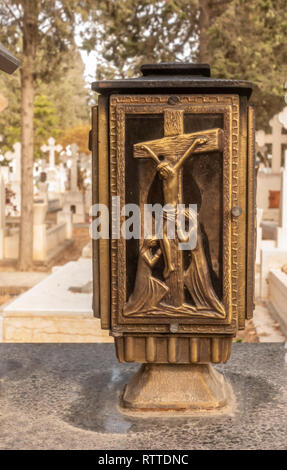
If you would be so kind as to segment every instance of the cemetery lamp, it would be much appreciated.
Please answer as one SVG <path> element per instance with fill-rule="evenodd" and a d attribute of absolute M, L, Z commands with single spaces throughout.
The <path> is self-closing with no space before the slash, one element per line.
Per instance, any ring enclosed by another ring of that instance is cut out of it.
<path fill-rule="evenodd" d="M 93 108 L 91 142 L 93 157 L 93 204 L 102 204 L 93 214 L 93 232 L 94 314 L 100 317 L 102 328 L 109 329 L 115 341 L 116 354 L 120 362 L 137 362 L 143 364 L 126 386 L 121 398 L 121 405 L 132 410 L 158 410 L 213 409 L 227 404 L 230 391 L 221 374 L 212 368 L 211 363 L 225 363 L 229 358 L 233 339 L 239 329 L 244 329 L 245 320 L 252 317 L 253 308 L 255 237 L 254 114 L 249 102 L 253 84 L 245 81 L 211 78 L 208 64 L 163 63 L 141 66 L 142 77 L 134 79 L 97 81 L 91 87 L 99 94 L 97 106 Z M 173 237 L 168 231 L 173 224 Z M 126 236 L 133 229 L 133 236 Z"/>

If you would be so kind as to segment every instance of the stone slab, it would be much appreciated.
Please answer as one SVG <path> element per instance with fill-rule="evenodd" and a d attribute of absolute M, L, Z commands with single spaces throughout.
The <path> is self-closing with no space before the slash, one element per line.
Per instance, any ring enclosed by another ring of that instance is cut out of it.
<path fill-rule="evenodd" d="M 11 288 L 30 288 L 34 286 L 47 277 L 49 273 L 43 272 L 6 272 L 2 271 L 0 274 L 0 285 L 2 289 Z"/>
<path fill-rule="evenodd" d="M 281 328 L 283 332 L 287 338 L 287 275 L 280 270 L 274 270 L 276 269 L 270 271 L 269 276 L 269 307 L 271 314 L 277 322 L 279 322 Z"/>
<path fill-rule="evenodd" d="M 82 252 L 82 257 L 85 258 L 92 258 L 92 242 L 91 240 L 83 247 Z"/>
<path fill-rule="evenodd" d="M 262 234 L 262 239 L 265 240 L 276 240 L 277 234 L 278 223 L 274 221 L 263 221 L 261 222 Z"/>
<path fill-rule="evenodd" d="M 271 312 L 269 308 L 269 304 L 265 305 L 265 304 L 261 302 L 256 304 L 253 314 L 253 324 L 256 330 L 257 335 L 259 339 L 259 342 L 264 343 L 281 342 L 285 342 L 286 338 L 283 332 L 280 328 L 277 320 L 272 317 Z"/>
<path fill-rule="evenodd" d="M 166 416 L 123 414 L 118 407 L 118 400 L 123 387 L 137 368 L 138 364 L 119 364 L 115 357 L 114 347 L 110 344 L 58 345 L 0 344 L 1 399 L 0 404 L 0 449 L 162 449 L 286 449 L 287 422 L 286 418 L 287 404 L 287 350 L 283 344 L 262 344 L 234 343 L 230 360 L 224 365 L 219 365 L 215 368 L 223 373 L 227 381 L 231 383 L 237 403 L 230 409 L 223 411 Z"/>
<path fill-rule="evenodd" d="M 20 296 L 3 309 L 4 316 L 12 316 L 16 314 L 46 315 L 50 313 L 53 315 L 68 315 L 70 314 L 84 316 L 88 318 L 92 318 L 92 297 L 90 293 L 74 293 L 71 288 L 76 287 L 80 287 L 92 281 L 92 265 L 89 259 L 80 258 L 78 261 L 73 261 L 66 264 L 55 271 L 31 289 Z"/>
<path fill-rule="evenodd" d="M 92 264 L 90 259 L 80 259 L 57 268 L 47 277 L 31 289 L 18 297 L 3 308 L 2 313 L 2 333 L 0 337 L 0 341 L 7 342 L 39 343 L 44 342 L 56 343 L 113 342 L 113 338 L 109 336 L 109 331 L 101 329 L 100 320 L 93 316 L 92 305 Z"/>
<path fill-rule="evenodd" d="M 3 343 L 109 343 L 114 342 L 113 337 L 109 336 L 109 331 L 101 329 L 100 320 L 97 318 L 76 318 L 71 316 L 65 318 L 57 316 L 38 316 L 26 314 L 21 316 L 5 317 L 2 318 L 2 325 L 0 333 L 0 337 Z"/>
<path fill-rule="evenodd" d="M 262 300 L 268 299 L 269 294 L 268 283 L 268 276 L 271 269 L 280 269 L 283 265 L 287 263 L 287 246 L 285 250 L 274 248 L 267 248 L 261 250 L 261 260 L 260 283 L 260 296 Z"/>

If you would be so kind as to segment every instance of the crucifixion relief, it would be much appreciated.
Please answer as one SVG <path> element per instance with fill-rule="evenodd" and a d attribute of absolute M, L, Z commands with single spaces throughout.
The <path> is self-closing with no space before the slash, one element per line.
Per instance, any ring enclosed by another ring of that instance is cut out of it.
<path fill-rule="evenodd" d="M 188 234 L 178 222 L 179 211 L 178 206 L 183 204 L 183 192 L 182 185 L 184 166 L 186 161 L 193 158 L 195 154 L 222 150 L 223 142 L 223 132 L 220 128 L 185 134 L 183 128 L 183 110 L 165 109 L 164 114 L 164 138 L 139 143 L 134 145 L 134 159 L 150 159 L 153 163 L 153 169 L 150 175 L 142 175 L 141 187 L 145 189 L 141 191 L 141 202 L 146 204 L 149 189 L 156 174 L 158 174 L 161 182 L 164 202 L 163 217 L 163 230 L 161 239 L 157 240 L 154 236 L 140 241 L 137 270 L 134 289 L 124 308 L 124 316 L 166 315 L 190 316 L 195 315 L 223 318 L 226 316 L 225 308 L 219 299 L 212 285 L 209 269 L 204 250 L 200 226 L 197 222 L 197 212 L 189 208 L 183 210 L 183 220 L 190 222 Z M 197 230 L 197 244 L 191 251 L 191 260 L 189 265 L 185 270 L 183 264 L 183 252 L 179 248 L 179 243 L 187 241 L 193 229 Z M 161 257 L 164 259 L 163 279 L 157 279 L 153 274 L 153 269 Z M 176 226 L 175 237 L 169 239 L 167 231 L 168 221 L 173 218 Z M 192 299 L 192 304 L 185 300 L 184 289 L 187 289 Z"/>

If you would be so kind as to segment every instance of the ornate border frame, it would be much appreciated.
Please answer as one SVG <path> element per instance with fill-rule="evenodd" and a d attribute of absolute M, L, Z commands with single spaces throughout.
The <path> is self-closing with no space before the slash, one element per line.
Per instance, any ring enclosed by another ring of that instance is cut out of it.
<path fill-rule="evenodd" d="M 178 95 L 179 100 L 176 104 L 176 108 L 183 109 L 185 113 L 212 114 L 224 114 L 224 128 L 225 134 L 223 158 L 223 278 L 224 303 L 227 308 L 227 318 L 223 320 L 219 319 L 195 318 L 158 318 L 145 320 L 141 318 L 134 319 L 126 318 L 121 314 L 126 290 L 126 274 L 125 239 L 111 239 L 111 322 L 113 331 L 124 332 L 155 332 L 160 333 L 168 332 L 170 324 L 176 321 L 179 325 L 178 332 L 187 333 L 231 333 L 234 329 L 238 316 L 239 294 L 238 290 L 239 276 L 239 253 L 240 249 L 239 228 L 239 219 L 231 217 L 231 207 L 239 204 L 239 177 L 240 173 L 239 162 L 239 97 L 235 95 Z M 110 100 L 110 196 L 120 196 L 121 206 L 125 204 L 125 114 L 161 114 L 164 110 L 173 106 L 168 104 L 169 95 L 111 95 Z"/>

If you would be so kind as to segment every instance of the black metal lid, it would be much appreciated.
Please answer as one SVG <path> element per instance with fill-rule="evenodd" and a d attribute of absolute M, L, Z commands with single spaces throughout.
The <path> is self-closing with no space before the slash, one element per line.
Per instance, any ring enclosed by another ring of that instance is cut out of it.
<path fill-rule="evenodd" d="M 131 79 L 105 80 L 97 81 L 92 83 L 92 89 L 101 94 L 108 95 L 114 93 L 146 94 L 171 93 L 233 93 L 247 96 L 249 98 L 253 89 L 253 84 L 244 80 L 235 80 L 221 79 L 210 77 L 210 66 L 206 64 L 178 63 L 162 63 L 158 64 L 146 64 L 141 67 L 142 77 Z"/>
<path fill-rule="evenodd" d="M 142 65 L 140 69 L 144 77 L 152 75 L 187 75 L 192 76 L 196 75 L 210 77 L 210 68 L 209 64 L 204 64 L 182 63 L 162 63 L 158 64 L 146 64 Z"/>

